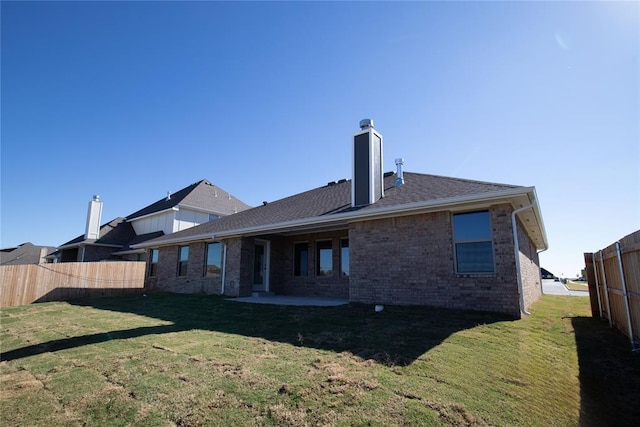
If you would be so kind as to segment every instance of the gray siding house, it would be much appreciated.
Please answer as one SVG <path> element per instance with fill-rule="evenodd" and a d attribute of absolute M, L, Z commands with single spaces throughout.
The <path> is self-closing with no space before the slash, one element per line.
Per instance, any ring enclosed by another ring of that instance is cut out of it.
<path fill-rule="evenodd" d="M 538 252 L 548 247 L 541 214 L 534 188 L 407 172 L 402 171 L 402 159 L 397 159 L 398 171 L 385 173 L 382 169 L 382 137 L 373 127 L 372 121 L 364 120 L 353 140 L 353 178 L 339 181 L 172 234 L 167 234 L 132 247 L 149 251 L 146 285 L 150 290 L 244 296 L 257 292 L 268 292 L 284 295 L 344 297 L 356 303 L 436 306 L 498 312 L 520 317 L 542 294 Z"/>

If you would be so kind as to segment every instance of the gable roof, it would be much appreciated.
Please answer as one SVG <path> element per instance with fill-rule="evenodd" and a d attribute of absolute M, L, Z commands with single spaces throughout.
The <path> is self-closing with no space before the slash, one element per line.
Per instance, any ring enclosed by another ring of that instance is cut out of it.
<path fill-rule="evenodd" d="M 286 233 L 322 227 L 343 226 L 354 220 L 387 216 L 403 215 L 430 210 L 442 210 L 444 206 L 468 205 L 512 197 L 514 206 L 525 206 L 535 199 L 535 190 L 531 187 L 477 181 L 433 175 L 404 172 L 405 184 L 395 188 L 395 173 L 386 173 L 384 179 L 385 197 L 373 204 L 355 208 L 351 207 L 351 180 L 342 180 L 295 195 L 182 231 L 151 240 L 136 247 L 151 247 L 200 240 L 207 240 L 244 235 L 256 235 L 277 232 Z M 540 248 L 546 245 L 546 238 L 542 227 L 537 244 Z M 541 225 L 541 218 L 538 213 L 538 220 Z"/>
<path fill-rule="evenodd" d="M 171 194 L 169 198 L 165 197 L 133 213 L 125 218 L 119 217 L 105 224 L 101 225 L 98 239 L 85 239 L 85 235 L 83 234 L 59 246 L 60 250 L 84 244 L 97 245 L 105 245 L 117 247 L 122 247 L 121 252 L 131 251 L 131 246 L 164 235 L 162 232 L 151 233 L 138 237 L 129 221 L 180 206 L 188 207 L 203 211 L 209 211 L 221 215 L 228 215 L 251 208 L 249 206 L 221 188 L 214 185 L 207 180 L 203 179 L 184 188 L 175 193 Z"/>
<path fill-rule="evenodd" d="M 228 215 L 251 208 L 250 206 L 241 201 L 229 193 L 211 183 L 208 180 L 204 179 L 186 187 L 135 212 L 125 217 L 128 221 L 155 213 L 164 211 L 178 206 L 193 207 L 199 210 L 211 211 L 221 215 Z"/>

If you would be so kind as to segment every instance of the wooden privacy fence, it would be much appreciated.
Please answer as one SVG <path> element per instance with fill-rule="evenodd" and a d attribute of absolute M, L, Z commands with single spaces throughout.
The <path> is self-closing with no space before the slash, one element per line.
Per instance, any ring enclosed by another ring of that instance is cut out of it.
<path fill-rule="evenodd" d="M 629 337 L 633 350 L 640 350 L 640 230 L 623 238 L 611 245 L 597 252 L 584 254 L 593 316 L 608 319 L 610 326 L 614 326 L 620 330 Z"/>
<path fill-rule="evenodd" d="M 70 263 L 31 265 L 0 266 L 0 278 L 1 284 L 0 307 L 5 307 L 30 304 L 34 302 L 61 301 L 92 296 L 111 296 L 137 292 L 142 292 L 144 285 L 145 262 L 111 262 Z"/>

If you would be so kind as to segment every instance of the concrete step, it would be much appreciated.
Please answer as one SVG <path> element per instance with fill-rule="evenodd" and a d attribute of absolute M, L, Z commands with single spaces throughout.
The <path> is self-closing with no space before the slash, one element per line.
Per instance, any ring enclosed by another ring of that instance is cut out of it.
<path fill-rule="evenodd" d="M 257 292 L 252 292 L 252 297 L 262 298 L 263 297 L 271 297 L 275 296 L 275 293 L 271 292 L 259 291 Z"/>

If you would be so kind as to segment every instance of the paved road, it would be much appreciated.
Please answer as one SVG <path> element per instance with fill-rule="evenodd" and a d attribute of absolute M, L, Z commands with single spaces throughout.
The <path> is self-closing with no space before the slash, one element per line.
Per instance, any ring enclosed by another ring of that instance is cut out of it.
<path fill-rule="evenodd" d="M 558 295 L 580 296 L 587 297 L 589 296 L 589 292 L 581 291 L 574 291 L 568 290 L 560 281 L 556 282 L 551 279 L 542 279 L 543 294 Z"/>

